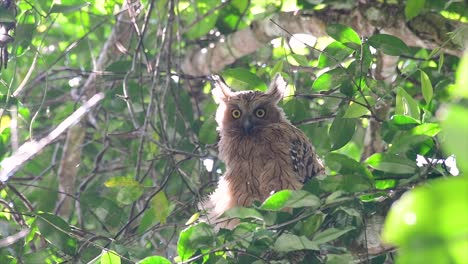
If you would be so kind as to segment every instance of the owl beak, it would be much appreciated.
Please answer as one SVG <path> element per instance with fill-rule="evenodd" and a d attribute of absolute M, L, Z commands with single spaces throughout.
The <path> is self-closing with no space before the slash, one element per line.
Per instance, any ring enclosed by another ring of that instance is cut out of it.
<path fill-rule="evenodd" d="M 244 133 L 248 135 L 252 133 L 253 128 L 253 124 L 251 118 L 249 118 L 249 117 L 245 119 L 243 123 L 243 129 Z"/>

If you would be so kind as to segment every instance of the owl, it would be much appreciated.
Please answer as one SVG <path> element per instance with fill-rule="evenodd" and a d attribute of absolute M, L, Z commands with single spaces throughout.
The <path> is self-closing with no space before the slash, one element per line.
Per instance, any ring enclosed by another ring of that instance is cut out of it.
<path fill-rule="evenodd" d="M 216 114 L 217 129 L 220 135 L 219 148 L 219 157 L 226 165 L 225 174 L 220 178 L 217 188 L 201 206 L 207 213 L 208 219 L 212 221 L 218 220 L 225 211 L 236 206 L 249 206 L 255 200 L 262 202 L 272 194 L 284 189 L 298 190 L 306 181 L 315 175 L 324 173 L 324 168 L 313 147 L 304 133 L 290 123 L 282 109 L 278 106 L 278 102 L 283 98 L 286 87 L 286 83 L 280 74 L 276 74 L 268 89 L 265 93 L 258 91 L 242 91 L 234 92 L 217 76 L 212 77 L 215 88 L 211 91 L 218 106 Z M 220 225 L 225 228 L 231 228 L 236 224 L 231 221 Z"/>

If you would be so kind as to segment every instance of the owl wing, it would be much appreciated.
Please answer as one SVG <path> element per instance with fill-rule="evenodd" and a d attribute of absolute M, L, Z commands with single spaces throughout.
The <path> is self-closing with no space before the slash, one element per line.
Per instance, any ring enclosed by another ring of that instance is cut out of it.
<path fill-rule="evenodd" d="M 294 131 L 293 136 L 290 143 L 290 154 L 292 162 L 293 169 L 297 174 L 299 181 L 304 184 L 314 176 L 320 174 L 324 174 L 325 172 L 322 162 L 317 155 L 312 145 L 308 140 L 304 133 L 300 130 L 294 127 Z"/>

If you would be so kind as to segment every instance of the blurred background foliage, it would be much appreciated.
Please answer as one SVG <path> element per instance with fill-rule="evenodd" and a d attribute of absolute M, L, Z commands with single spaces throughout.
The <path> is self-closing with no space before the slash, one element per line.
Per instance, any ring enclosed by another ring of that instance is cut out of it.
<path fill-rule="evenodd" d="M 74 127 L 48 144 L 39 154 L 20 166 L 17 172 L 0 179 L 0 263 L 256 263 L 361 263 L 468 263 L 468 165 L 468 53 L 461 57 L 444 53 L 442 48 L 428 49 L 407 46 L 404 39 L 376 32 L 366 37 L 360 35 L 349 25 L 331 23 L 326 27 L 327 37 L 291 36 L 286 32 L 252 54 L 239 58 L 220 73 L 232 88 L 265 90 L 274 73 L 281 72 L 289 83 L 287 95 L 281 104 L 290 120 L 306 133 L 327 165 L 327 176 L 311 180 L 301 191 L 279 191 L 262 204 L 230 210 L 225 215 L 241 219 L 240 225 L 233 230 L 217 230 L 198 219 L 197 203 L 212 191 L 225 166 L 217 158 L 217 135 L 214 117 L 216 106 L 210 95 L 211 87 L 208 76 L 193 76 L 180 70 L 186 56 L 193 49 L 211 47 L 228 36 L 274 14 L 289 11 L 313 12 L 325 9 L 352 10 L 358 1 L 309 0 L 153 1 L 20 1 L 15 8 L 0 8 L 0 23 L 17 23 L 11 33 L 15 40 L 5 46 L 9 54 L 8 66 L 0 70 L 0 158 L 4 169 L 23 143 L 44 138 L 95 93 L 103 91 L 105 98 L 74 126 L 83 131 L 76 141 L 70 140 Z M 408 21 L 429 11 L 466 24 L 468 10 L 466 1 L 409 0 L 405 1 L 361 1 L 371 3 L 396 5 Z M 394 56 L 396 69 L 391 81 L 373 78 L 381 56 Z M 110 52 L 106 44 L 121 23 L 133 32 L 116 42 L 119 53 Z M 77 141 L 74 168 L 65 166 L 65 149 Z M 450 39 L 466 39 L 466 25 L 448 34 Z M 368 141 L 372 121 L 379 125 L 376 134 Z M 70 175 L 71 185 L 64 186 L 64 176 Z M 283 207 L 293 208 L 292 212 L 284 212 Z M 369 152 L 373 144 L 381 146 Z"/>

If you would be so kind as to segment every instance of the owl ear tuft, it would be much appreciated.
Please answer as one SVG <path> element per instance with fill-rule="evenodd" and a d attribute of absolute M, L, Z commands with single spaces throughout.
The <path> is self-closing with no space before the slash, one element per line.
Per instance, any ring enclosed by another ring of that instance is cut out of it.
<path fill-rule="evenodd" d="M 283 78 L 280 73 L 276 73 L 266 93 L 266 94 L 271 96 L 278 102 L 283 98 L 286 90 L 287 84 L 285 80 Z"/>
<path fill-rule="evenodd" d="M 219 104 L 222 102 L 227 102 L 229 99 L 233 94 L 233 93 L 229 87 L 220 76 L 216 75 L 212 75 L 211 78 L 215 87 L 212 91 L 212 96 L 213 94 L 216 103 Z"/>

